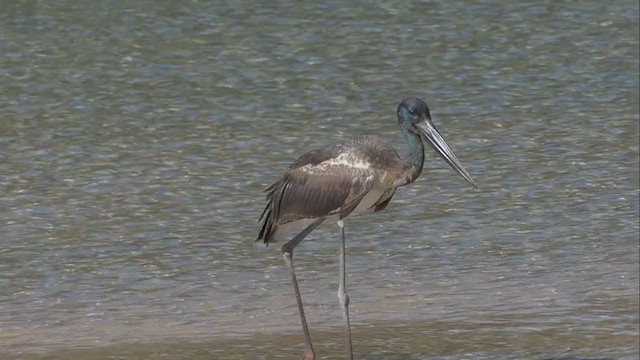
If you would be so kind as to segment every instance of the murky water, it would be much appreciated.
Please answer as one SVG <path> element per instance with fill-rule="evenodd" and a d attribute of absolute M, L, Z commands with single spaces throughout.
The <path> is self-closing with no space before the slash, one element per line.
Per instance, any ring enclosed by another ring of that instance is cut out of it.
<path fill-rule="evenodd" d="M 333 2 L 302 4 L 286 0 L 268 5 L 245 2 L 2 1 L 0 40 L 0 357 L 28 359 L 298 359 L 302 353 L 302 338 L 289 279 L 277 246 L 266 248 L 253 242 L 263 201 L 261 190 L 300 154 L 321 145 L 356 134 L 378 134 L 403 147 L 394 112 L 402 97 L 416 95 L 428 101 L 435 123 L 478 182 L 480 190 L 471 188 L 430 151 L 423 175 L 413 186 L 399 190 L 386 212 L 351 219 L 347 224 L 349 284 L 356 358 L 366 359 L 635 359 L 639 358 L 638 111 L 639 86 L 638 1 L 428 3 L 411 5 L 404 2 Z M 296 263 L 316 350 L 321 359 L 343 358 L 342 322 L 337 301 L 337 227 L 325 223 L 297 248 Z"/>

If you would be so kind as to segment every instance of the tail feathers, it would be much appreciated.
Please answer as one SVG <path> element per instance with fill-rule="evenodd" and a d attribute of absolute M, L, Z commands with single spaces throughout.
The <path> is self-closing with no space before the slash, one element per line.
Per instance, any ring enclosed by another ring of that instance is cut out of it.
<path fill-rule="evenodd" d="M 274 235 L 278 227 L 275 223 L 276 214 L 274 214 L 274 196 L 282 182 L 280 181 L 271 185 L 264 190 L 267 194 L 266 197 L 267 203 L 260 217 L 259 218 L 258 222 L 262 222 L 258 236 L 255 241 L 257 242 L 261 240 L 268 246 L 269 243 L 274 241 Z"/>
<path fill-rule="evenodd" d="M 263 240 L 267 245 L 274 240 L 273 237 L 274 234 L 277 229 L 277 225 L 274 224 L 271 214 L 271 211 L 266 211 L 265 214 L 264 220 L 261 226 L 258 236 L 255 241 L 257 242 Z M 262 216 L 261 219 L 262 221 Z"/>

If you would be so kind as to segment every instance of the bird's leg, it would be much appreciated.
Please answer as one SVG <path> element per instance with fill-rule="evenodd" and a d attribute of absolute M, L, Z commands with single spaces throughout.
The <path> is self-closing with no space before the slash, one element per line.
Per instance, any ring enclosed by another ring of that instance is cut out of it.
<path fill-rule="evenodd" d="M 294 291 L 300 316 L 305 338 L 305 350 L 303 360 L 315 360 L 315 354 L 312 346 L 310 334 L 304 313 L 303 305 L 293 265 L 293 250 L 308 234 L 326 219 L 322 218 L 317 220 L 308 226 L 292 239 L 282 246 L 282 249 L 284 260 L 288 268 L 293 283 Z"/>
<path fill-rule="evenodd" d="M 345 235 L 344 222 L 340 220 L 337 222 L 340 229 L 339 250 L 339 285 L 337 294 L 340 304 L 342 312 L 342 316 L 344 321 L 344 330 L 345 334 L 348 359 L 353 360 L 352 340 L 351 335 L 348 307 L 349 303 L 349 298 L 346 292 L 346 272 L 345 249 Z"/>

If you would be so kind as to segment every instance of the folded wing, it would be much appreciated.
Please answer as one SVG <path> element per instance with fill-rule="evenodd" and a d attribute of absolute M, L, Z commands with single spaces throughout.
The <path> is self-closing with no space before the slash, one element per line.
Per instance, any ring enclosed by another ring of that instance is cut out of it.
<path fill-rule="evenodd" d="M 260 218 L 263 221 L 259 235 L 256 241 L 262 240 L 266 243 L 273 241 L 273 236 L 279 226 L 302 219 L 326 217 L 337 214 L 343 218 L 353 211 L 373 185 L 373 174 L 367 168 L 355 168 L 340 164 L 334 165 L 327 163 L 308 164 L 297 168 L 289 169 L 281 180 L 267 188 L 267 204 Z"/>

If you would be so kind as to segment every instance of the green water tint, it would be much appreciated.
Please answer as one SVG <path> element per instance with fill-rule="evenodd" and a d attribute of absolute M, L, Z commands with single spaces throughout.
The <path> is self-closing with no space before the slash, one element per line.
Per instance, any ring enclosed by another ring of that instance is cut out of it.
<path fill-rule="evenodd" d="M 378 135 L 403 150 L 395 112 L 401 98 L 415 95 L 428 102 L 434 123 L 481 187 L 473 190 L 428 148 L 423 175 L 411 186 L 399 190 L 384 213 L 351 218 L 346 224 L 348 285 L 356 356 L 367 359 L 638 359 L 639 281 L 639 58 L 638 1 L 520 2 L 339 3 L 285 1 L 251 6 L 239 1 L 125 2 L 0 0 L 0 65 L 0 354 L 9 359 L 43 356 L 57 359 L 130 358 L 299 359 L 302 349 L 302 336 L 287 271 L 277 246 L 266 248 L 252 242 L 257 235 L 256 221 L 264 204 L 262 190 L 302 153 L 354 135 Z M 324 223 L 296 248 L 296 268 L 314 342 L 319 358 L 341 359 L 344 354 L 340 313 L 337 300 L 337 228 Z"/>
<path fill-rule="evenodd" d="M 527 331 L 522 330 L 527 323 L 524 319 L 519 323 L 506 319 L 495 319 L 487 324 L 438 322 L 427 323 L 421 322 L 367 324 L 354 327 L 354 350 L 356 359 L 377 360 L 477 359 L 511 359 L 515 358 L 538 359 L 620 359 L 631 358 L 638 339 L 632 332 L 616 334 L 608 332 L 604 323 L 601 329 L 580 330 L 550 325 L 545 327 L 531 328 Z M 215 339 L 199 342 L 166 340 L 162 342 L 123 344 L 88 349 L 56 350 L 44 355 L 3 356 L 4 359 L 20 358 L 25 360 L 46 359 L 90 360 L 107 359 L 240 359 L 295 359 L 302 355 L 303 344 L 301 334 L 257 334 L 245 339 Z M 312 331 L 318 358 L 339 359 L 344 356 L 342 329 Z"/>

